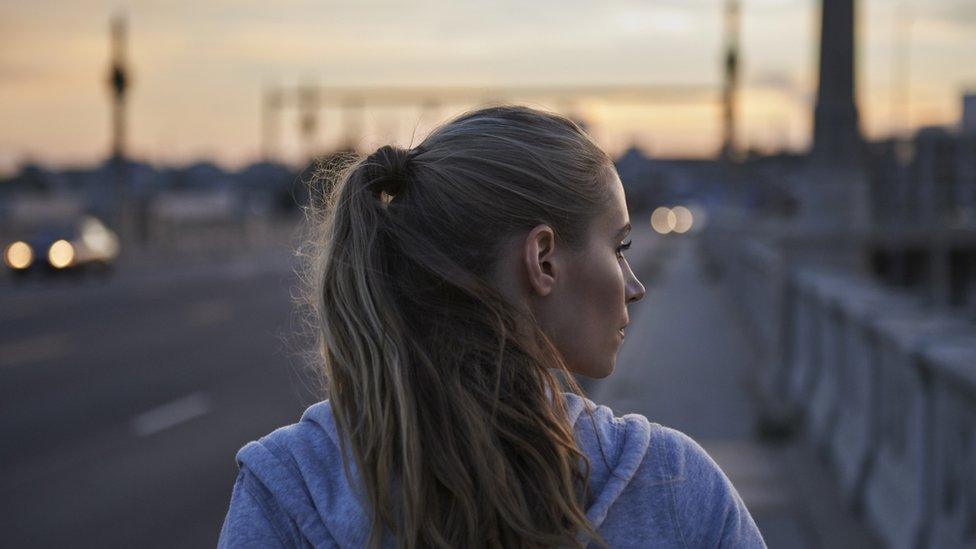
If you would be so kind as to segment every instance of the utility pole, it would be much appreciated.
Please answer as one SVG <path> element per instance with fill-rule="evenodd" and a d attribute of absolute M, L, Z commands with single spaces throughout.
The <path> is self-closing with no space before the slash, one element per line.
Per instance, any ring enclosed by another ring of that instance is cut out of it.
<path fill-rule="evenodd" d="M 124 15 L 119 14 L 112 19 L 110 29 L 112 57 L 108 81 L 112 97 L 112 141 L 111 164 L 115 180 L 116 198 L 115 208 L 116 228 L 124 242 L 131 239 L 131 227 L 128 219 L 129 214 L 126 156 L 126 95 L 129 84 L 129 78 L 126 55 L 127 25 Z"/>
<path fill-rule="evenodd" d="M 316 137 L 318 128 L 319 90 L 312 82 L 298 88 L 299 123 L 299 127 L 303 143 L 305 157 L 302 161 L 311 162 L 319 153 Z"/>
<path fill-rule="evenodd" d="M 723 104 L 722 120 L 723 124 L 723 136 L 720 154 L 723 160 L 730 161 L 737 159 L 736 136 L 736 107 L 738 76 L 740 9 L 739 0 L 726 0 L 724 20 L 725 24 L 724 79 L 722 96 Z"/>
<path fill-rule="evenodd" d="M 263 162 L 271 162 L 275 157 L 277 153 L 274 146 L 277 142 L 278 132 L 278 115 L 283 102 L 283 92 L 277 88 L 266 87 L 263 93 L 261 111 L 261 154 Z"/>
<path fill-rule="evenodd" d="M 354 152 L 358 150 L 360 144 L 360 140 L 364 134 L 364 120 L 366 113 L 366 105 L 361 96 L 357 94 L 349 94 L 345 99 L 342 106 L 343 142 L 341 146 L 345 150 Z"/>

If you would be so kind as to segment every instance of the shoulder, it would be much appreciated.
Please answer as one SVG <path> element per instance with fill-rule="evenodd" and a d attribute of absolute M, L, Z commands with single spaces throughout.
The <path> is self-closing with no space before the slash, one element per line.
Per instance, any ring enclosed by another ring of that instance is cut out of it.
<path fill-rule="evenodd" d="M 618 450 L 628 442 L 638 442 L 645 474 L 652 473 L 656 480 L 671 481 L 699 481 L 709 474 L 725 476 L 718 465 L 696 441 L 681 431 L 650 421 L 644 415 L 632 413 L 617 416 L 608 406 L 596 404 L 590 400 L 571 393 L 566 393 L 567 413 L 578 436 L 583 439 L 596 438 Z"/>
<path fill-rule="evenodd" d="M 330 402 L 326 400 L 312 405 L 305 410 L 298 422 L 281 427 L 241 448 L 237 455 L 237 461 L 239 465 L 251 467 L 265 463 L 277 461 L 303 463 L 309 460 L 319 460 L 318 456 L 331 454 L 339 447 Z"/>
<path fill-rule="evenodd" d="M 604 443 L 608 443 L 613 448 L 619 449 L 629 438 L 632 443 L 636 440 L 646 446 L 649 441 L 651 432 L 655 425 L 648 421 L 642 414 L 626 414 L 618 417 L 612 409 L 604 405 L 599 405 L 588 399 L 572 393 L 564 393 L 567 416 L 578 438 L 585 443 L 592 439 Z"/>
<path fill-rule="evenodd" d="M 754 520 L 734 486 L 718 464 L 697 441 L 681 431 L 654 423 L 647 462 L 654 465 L 653 478 L 665 481 L 671 496 L 672 515 L 678 534 L 688 547 L 765 547 L 765 543 Z"/>
<path fill-rule="evenodd" d="M 610 508 L 600 510 L 603 515 L 625 511 L 617 506 L 642 508 L 653 514 L 662 513 L 671 524 L 666 530 L 688 547 L 765 547 L 761 534 L 738 493 L 721 468 L 697 441 L 681 431 L 649 420 L 641 414 L 616 415 L 609 407 L 595 404 L 587 399 L 566 393 L 567 409 L 582 450 L 592 457 L 597 440 L 609 449 L 607 468 L 612 472 L 602 489 L 613 503 Z"/>
<path fill-rule="evenodd" d="M 240 471 L 234 492 L 240 491 L 242 505 L 235 508 L 233 496 L 227 522 L 233 514 L 254 515 L 254 519 L 268 523 L 279 538 L 298 544 L 295 540 L 307 540 L 316 546 L 331 544 L 335 534 L 328 518 L 321 513 L 326 503 L 332 510 L 357 505 L 343 497 L 347 490 L 329 402 L 323 401 L 308 408 L 298 422 L 280 428 L 243 446 L 235 456 Z M 253 520 L 246 516 L 238 523 L 245 524 Z"/>
<path fill-rule="evenodd" d="M 654 491 L 655 486 L 666 484 L 678 476 L 674 464 L 683 462 L 677 454 L 683 451 L 685 441 L 674 437 L 680 433 L 648 420 L 644 415 L 633 413 L 619 415 L 607 406 L 596 404 L 588 399 L 570 393 L 566 393 L 567 414 L 574 427 L 574 434 L 581 450 L 589 459 L 591 470 L 591 487 L 611 501 L 627 493 Z"/>
<path fill-rule="evenodd" d="M 581 446 L 600 443 L 603 447 L 613 449 L 615 458 L 625 457 L 627 453 L 638 459 L 643 479 L 658 482 L 680 482 L 699 483 L 710 477 L 725 476 L 720 468 L 698 442 L 679 430 L 650 421 L 646 416 L 634 413 L 618 415 L 609 407 L 597 404 L 586 398 L 570 393 L 566 393 L 567 412 Z M 617 464 L 617 458 L 612 463 Z"/>
<path fill-rule="evenodd" d="M 652 445 L 656 453 L 664 458 L 662 465 L 667 471 L 669 477 L 673 480 L 697 482 L 710 475 L 724 475 L 719 466 L 700 444 L 682 431 L 655 423 L 653 431 Z"/>
<path fill-rule="evenodd" d="M 240 449 L 236 456 L 236 460 L 241 470 L 251 475 L 264 484 L 286 494 L 302 494 L 301 484 L 319 484 L 334 481 L 336 471 L 341 469 L 342 462 L 330 403 L 326 400 L 310 406 L 296 423 L 279 428 L 255 441 L 250 442 Z M 292 500 L 291 504 L 301 503 Z M 279 490 L 286 486 L 288 490 Z"/>
<path fill-rule="evenodd" d="M 341 472 L 342 462 L 337 432 L 332 413 L 330 401 L 326 400 L 308 407 L 296 423 L 281 427 L 241 448 L 235 457 L 240 469 L 275 488 L 286 486 L 293 488 L 288 493 L 301 492 L 299 484 L 316 485 L 335 481 L 335 472 Z"/>

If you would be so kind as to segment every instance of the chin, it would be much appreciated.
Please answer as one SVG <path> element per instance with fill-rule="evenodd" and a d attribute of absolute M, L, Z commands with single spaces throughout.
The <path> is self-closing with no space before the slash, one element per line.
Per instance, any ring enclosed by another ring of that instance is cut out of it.
<path fill-rule="evenodd" d="M 614 364 L 611 363 L 607 366 L 598 367 L 592 368 L 588 368 L 576 370 L 573 373 L 592 379 L 603 379 L 611 375 L 614 370 Z"/>

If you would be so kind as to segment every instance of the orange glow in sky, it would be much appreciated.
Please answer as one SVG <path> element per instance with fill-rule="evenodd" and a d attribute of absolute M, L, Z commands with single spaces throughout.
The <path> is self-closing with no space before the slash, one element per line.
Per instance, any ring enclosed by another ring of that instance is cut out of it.
<path fill-rule="evenodd" d="M 0 173 L 30 159 L 57 165 L 94 163 L 107 156 L 110 146 L 110 107 L 107 83 L 110 17 L 121 9 L 129 22 L 129 62 L 133 77 L 129 105 L 129 145 L 132 156 L 155 163 L 182 163 L 208 158 L 233 168 L 258 159 L 261 150 L 260 101 L 264 86 L 292 86 L 307 82 L 339 86 L 424 85 L 470 85 L 505 86 L 613 84 L 696 85 L 714 89 L 714 98 L 667 104 L 617 104 L 597 99 L 578 100 L 572 107 L 605 147 L 616 153 L 635 143 L 655 155 L 711 156 L 719 147 L 723 0 L 661 0 L 578 3 L 552 0 L 487 2 L 432 0 L 408 3 L 380 2 L 157 0 L 121 3 L 92 0 L 17 0 L 0 7 Z M 862 0 L 859 5 L 858 98 L 864 132 L 872 137 L 926 124 L 954 124 L 960 116 L 961 94 L 976 87 L 976 4 L 970 0 L 932 0 L 912 4 L 910 31 L 901 35 L 908 52 L 907 118 L 892 108 L 898 1 Z M 765 150 L 806 148 L 809 138 L 815 85 L 817 0 L 744 0 L 742 10 L 739 144 Z M 402 143 L 463 107 L 445 106 L 434 114 L 411 108 L 366 110 L 357 143 L 364 149 L 392 139 Z M 282 160 L 296 161 L 301 155 L 296 115 L 282 114 L 277 150 Z M 342 114 L 323 110 L 317 142 L 325 148 L 341 140 Z"/>

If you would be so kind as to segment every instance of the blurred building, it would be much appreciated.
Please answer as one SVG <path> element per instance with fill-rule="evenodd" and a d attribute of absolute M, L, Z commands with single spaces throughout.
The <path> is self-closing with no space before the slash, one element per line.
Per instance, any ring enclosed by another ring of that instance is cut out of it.
<path fill-rule="evenodd" d="M 962 134 L 972 135 L 976 134 L 976 93 L 970 93 L 963 96 L 963 109 L 961 129 Z"/>
<path fill-rule="evenodd" d="M 227 171 L 209 161 L 183 166 L 156 166 L 132 160 L 125 160 L 125 193 L 132 218 L 131 234 L 151 249 L 168 245 L 175 230 L 195 238 L 191 233 L 213 233 L 216 226 L 227 227 L 232 231 L 249 221 L 295 215 L 308 199 L 308 193 L 303 190 L 307 182 L 285 165 L 267 162 L 255 163 L 235 172 Z M 41 225 L 68 222 L 83 215 L 92 215 L 104 221 L 112 220 L 118 203 L 117 172 L 119 159 L 111 158 L 95 166 L 54 169 L 28 163 L 12 176 L 0 180 L 0 245 L 9 240 L 17 238 Z"/>
<path fill-rule="evenodd" d="M 976 311 L 976 134 L 968 129 L 966 119 L 972 112 L 972 96 L 965 96 L 963 118 L 957 125 L 921 127 L 909 140 L 889 139 L 872 144 L 869 164 L 874 205 L 875 242 L 872 252 L 872 271 L 891 284 L 915 288 L 935 304 L 966 307 Z"/>
<path fill-rule="evenodd" d="M 883 226 L 972 227 L 976 221 L 976 133 L 967 130 L 965 117 L 972 114 L 963 109 L 963 118 L 958 125 L 921 127 L 909 140 L 889 139 L 880 141 L 871 145 L 870 163 L 875 222 Z M 972 103 L 972 96 L 966 96 L 962 101 Z"/>

